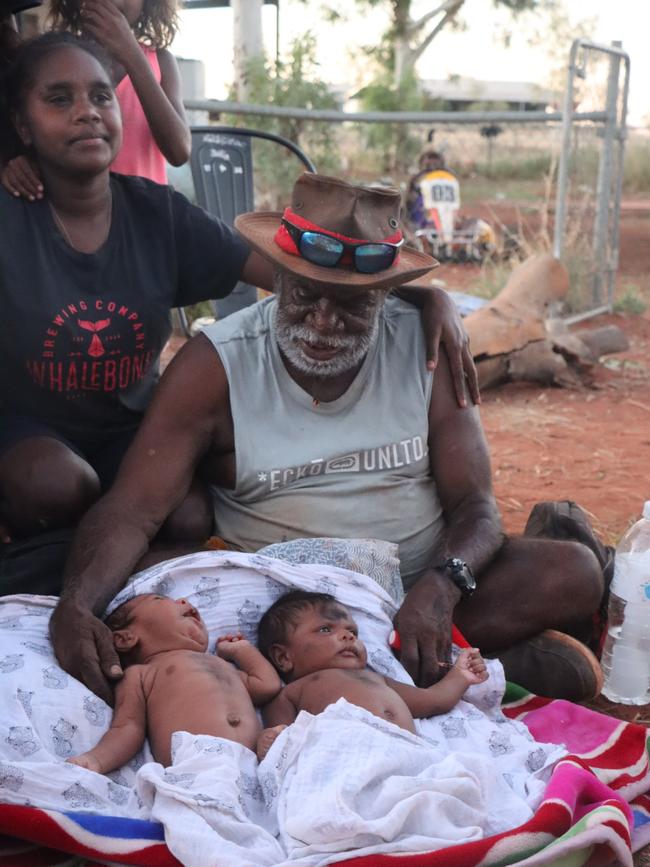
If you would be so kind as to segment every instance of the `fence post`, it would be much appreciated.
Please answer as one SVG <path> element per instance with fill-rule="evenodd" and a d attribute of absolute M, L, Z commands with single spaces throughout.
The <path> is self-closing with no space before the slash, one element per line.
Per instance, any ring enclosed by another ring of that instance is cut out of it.
<path fill-rule="evenodd" d="M 574 79 L 577 72 L 576 60 L 578 51 L 581 46 L 581 40 L 575 39 L 571 46 L 567 74 L 567 78 L 562 115 L 562 133 L 556 196 L 556 208 L 554 230 L 553 254 L 556 259 L 561 259 L 563 250 L 563 243 L 566 220 L 569 167 L 571 148 L 571 137 L 573 121 L 573 103 Z"/>
<path fill-rule="evenodd" d="M 620 47 L 622 60 L 624 65 L 624 78 L 620 109 L 620 118 L 617 114 L 616 136 L 618 149 L 615 170 L 615 184 L 612 223 L 613 227 L 607 289 L 608 293 L 608 303 L 611 309 L 613 304 L 616 274 L 618 270 L 620 237 L 620 211 L 624 173 L 625 144 L 627 137 L 627 109 L 629 93 L 630 65 L 630 57 L 622 51 L 622 46 L 619 41 L 612 44 Z"/>
<path fill-rule="evenodd" d="M 617 135 L 617 126 L 620 66 L 620 56 L 613 52 L 609 57 L 610 64 L 607 85 L 607 91 L 605 108 L 606 118 L 602 133 L 603 138 L 600 155 L 596 193 L 596 211 L 593 236 L 593 256 L 594 268 L 592 280 L 592 301 L 595 308 L 605 303 L 610 304 L 610 292 L 612 263 L 610 253 L 609 232 L 617 232 L 617 227 L 610 225 L 614 148 Z M 620 48 L 620 44 L 612 43 L 613 47 Z"/>

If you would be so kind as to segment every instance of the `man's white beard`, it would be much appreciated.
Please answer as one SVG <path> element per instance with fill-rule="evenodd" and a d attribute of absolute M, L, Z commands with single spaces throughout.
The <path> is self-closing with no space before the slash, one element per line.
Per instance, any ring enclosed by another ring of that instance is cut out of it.
<path fill-rule="evenodd" d="M 366 334 L 356 335 L 334 335 L 326 338 L 305 325 L 297 325 L 289 322 L 282 307 L 278 304 L 275 317 L 275 336 L 279 347 L 286 359 L 299 371 L 308 375 L 326 378 L 335 377 L 352 369 L 362 361 L 377 339 L 379 318 L 379 308 Z M 302 341 L 342 350 L 329 360 L 318 361 L 306 355 L 299 344 Z"/>

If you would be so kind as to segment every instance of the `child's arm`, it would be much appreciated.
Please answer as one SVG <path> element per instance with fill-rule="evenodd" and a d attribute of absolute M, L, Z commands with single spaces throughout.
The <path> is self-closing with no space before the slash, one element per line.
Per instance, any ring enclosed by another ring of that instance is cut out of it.
<path fill-rule="evenodd" d="M 28 157 L 21 155 L 10 160 L 4 165 L 0 167 L 2 184 L 8 192 L 17 197 L 21 196 L 30 201 L 43 198 L 43 185 L 37 167 Z"/>
<path fill-rule="evenodd" d="M 161 71 L 161 83 L 157 82 L 149 64 L 140 47 L 125 17 L 111 0 L 84 0 L 82 18 L 84 29 L 123 66 L 132 83 L 140 101 L 156 144 L 168 162 L 176 166 L 183 165 L 189 158 L 191 150 L 191 137 L 182 102 L 180 73 L 175 58 L 167 49 L 159 49 L 157 53 Z"/>
<path fill-rule="evenodd" d="M 477 648 L 464 648 L 450 670 L 440 681 L 425 689 L 402 683 L 385 677 L 386 683 L 401 696 L 415 718 L 425 718 L 450 711 L 462 697 L 470 685 L 484 682 L 489 676 L 484 662 Z"/>
<path fill-rule="evenodd" d="M 252 700 L 255 705 L 263 705 L 270 701 L 278 694 L 282 686 L 279 676 L 269 661 L 262 655 L 263 654 L 239 633 L 235 635 L 228 635 L 218 638 L 216 649 L 217 655 L 221 658 L 235 663 Z"/>
<path fill-rule="evenodd" d="M 93 749 L 68 760 L 70 762 L 98 773 L 105 774 L 122 766 L 134 756 L 145 740 L 146 732 L 146 702 L 141 680 L 142 666 L 133 666 L 126 669 L 124 676 L 118 683 L 115 690 L 116 704 L 110 728 Z"/>

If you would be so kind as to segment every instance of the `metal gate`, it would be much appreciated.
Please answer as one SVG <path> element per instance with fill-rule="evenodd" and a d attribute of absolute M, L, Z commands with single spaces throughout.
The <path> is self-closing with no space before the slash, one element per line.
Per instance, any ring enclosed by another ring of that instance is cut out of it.
<path fill-rule="evenodd" d="M 571 322 L 612 309 L 619 250 L 619 225 L 630 70 L 630 58 L 617 43 L 606 46 L 579 39 L 573 42 L 570 54 L 562 120 L 562 140 L 557 187 L 553 253 L 561 260 L 566 251 L 567 223 L 579 197 L 575 182 L 581 168 L 576 164 L 574 139 L 580 116 L 573 111 L 577 79 L 585 79 L 588 62 L 594 56 L 602 57 L 608 62 L 602 121 L 598 125 L 596 131 L 601 140 L 595 189 L 595 206 L 591 236 L 591 266 L 588 272 L 589 293 L 585 301 L 584 309 L 569 317 Z"/>

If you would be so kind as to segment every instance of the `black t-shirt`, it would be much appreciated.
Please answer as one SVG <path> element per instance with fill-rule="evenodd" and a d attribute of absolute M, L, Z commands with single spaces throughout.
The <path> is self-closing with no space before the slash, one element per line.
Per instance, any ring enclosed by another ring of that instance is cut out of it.
<path fill-rule="evenodd" d="M 0 404 L 3 409 L 46 421 L 70 437 L 114 434 L 136 425 L 149 401 L 157 379 L 159 355 L 171 331 L 170 308 L 228 295 L 239 279 L 250 249 L 231 229 L 171 189 L 140 178 L 112 175 L 113 211 L 110 231 L 106 243 L 94 254 L 79 253 L 66 243 L 55 223 L 46 200 L 33 203 L 15 198 L 0 188 Z"/>

